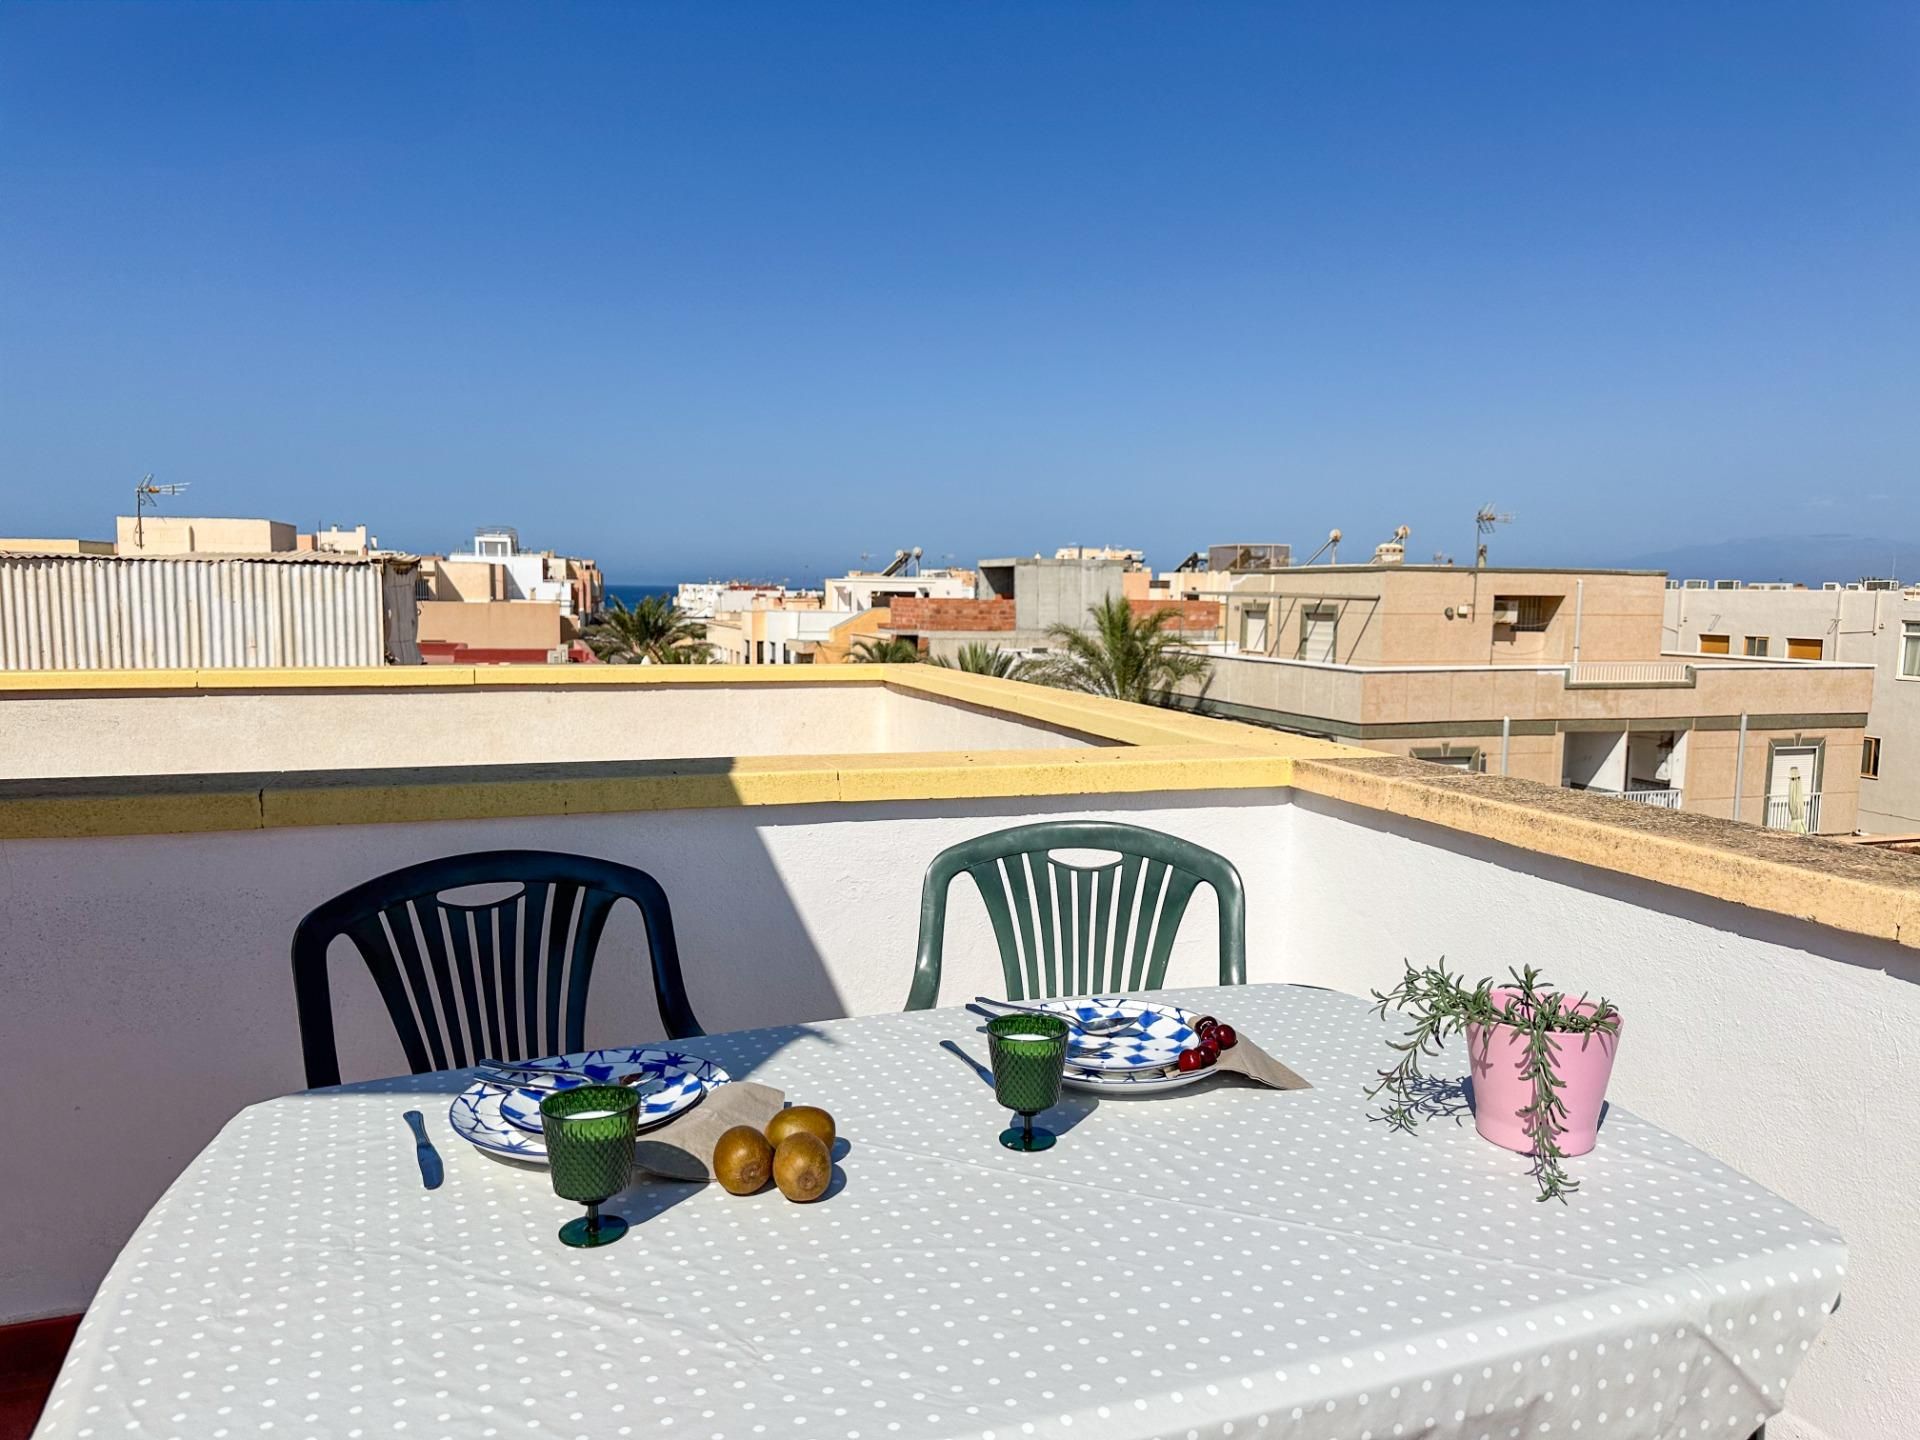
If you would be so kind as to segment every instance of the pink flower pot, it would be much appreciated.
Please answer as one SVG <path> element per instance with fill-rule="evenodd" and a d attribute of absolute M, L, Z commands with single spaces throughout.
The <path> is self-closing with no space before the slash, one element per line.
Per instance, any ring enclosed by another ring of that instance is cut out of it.
<path fill-rule="evenodd" d="M 1466 1027 L 1473 1088 L 1473 1108 L 1477 1132 L 1491 1143 L 1530 1156 L 1536 1147 L 1523 1115 L 1533 1101 L 1533 1086 L 1526 1074 L 1528 1043 L 1525 1033 L 1503 1023 L 1485 1027 L 1471 1024 Z M 1553 1034 L 1554 1071 L 1564 1084 L 1558 1095 L 1566 1109 L 1557 1143 L 1565 1156 L 1582 1155 L 1593 1149 L 1619 1037 L 1615 1034 Z M 1493 991 L 1494 1003 L 1504 1006 L 1516 993 L 1508 988 Z M 1595 1007 L 1589 1002 L 1582 1010 L 1590 1014 Z"/>

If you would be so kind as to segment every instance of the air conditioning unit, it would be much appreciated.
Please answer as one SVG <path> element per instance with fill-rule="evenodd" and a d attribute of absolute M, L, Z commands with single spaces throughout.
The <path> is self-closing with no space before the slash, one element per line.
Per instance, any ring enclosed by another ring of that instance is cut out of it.
<path fill-rule="evenodd" d="M 1514 602 L 1497 602 L 1493 607 L 1491 619 L 1493 624 L 1517 625 L 1519 621 L 1519 605 Z"/>

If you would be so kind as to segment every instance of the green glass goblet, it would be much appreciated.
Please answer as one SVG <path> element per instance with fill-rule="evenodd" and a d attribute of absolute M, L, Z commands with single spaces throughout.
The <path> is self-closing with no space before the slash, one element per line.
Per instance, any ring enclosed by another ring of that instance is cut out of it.
<path fill-rule="evenodd" d="M 588 1085 L 552 1092 L 541 1101 L 540 1110 L 553 1187 L 558 1196 L 587 1205 L 587 1216 L 570 1221 L 559 1230 L 559 1239 L 570 1247 L 591 1248 L 614 1243 L 628 1231 L 627 1221 L 617 1216 L 601 1216 L 598 1207 L 628 1186 L 634 1164 L 639 1095 L 625 1086 Z"/>
<path fill-rule="evenodd" d="M 1053 1147 L 1055 1134 L 1033 1126 L 1033 1115 L 1053 1106 L 1059 1099 L 1070 1027 L 1058 1016 L 1034 1014 L 1010 1014 L 993 1018 L 986 1026 L 996 1098 L 1000 1104 L 1022 1116 L 1023 1126 L 1006 1130 L 998 1137 L 1003 1147 L 1023 1151 L 1039 1151 Z"/>

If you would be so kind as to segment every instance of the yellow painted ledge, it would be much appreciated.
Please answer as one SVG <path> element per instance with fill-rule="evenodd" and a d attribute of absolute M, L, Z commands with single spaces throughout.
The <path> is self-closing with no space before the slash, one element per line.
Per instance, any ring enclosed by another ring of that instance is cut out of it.
<path fill-rule="evenodd" d="M 1161 747 L 793 757 L 370 770 L 289 774 L 0 781 L 0 839 L 49 839 L 212 831 L 866 801 L 906 802 L 987 797 L 1117 794 L 1172 790 L 1285 787 L 1290 761 L 1274 755 L 1225 747 Z"/>

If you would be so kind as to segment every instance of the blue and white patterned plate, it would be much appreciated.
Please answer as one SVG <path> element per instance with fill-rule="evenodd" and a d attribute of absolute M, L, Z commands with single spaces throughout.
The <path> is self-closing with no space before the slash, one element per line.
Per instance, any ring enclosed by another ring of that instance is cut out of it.
<path fill-rule="evenodd" d="M 580 1069 L 602 1080 L 637 1071 L 658 1071 L 658 1082 L 648 1079 L 636 1085 L 643 1096 L 639 1126 L 644 1131 L 665 1122 L 697 1102 L 708 1090 L 729 1082 L 729 1073 L 709 1059 L 654 1047 L 601 1049 L 528 1062 L 530 1076 L 542 1063 Z M 527 1089 L 511 1092 L 477 1082 L 454 1099 L 449 1118 L 455 1132 L 483 1151 L 516 1160 L 544 1165 L 546 1153 L 538 1115 L 539 1098 L 546 1091 L 580 1083 L 556 1075 L 549 1081 L 533 1080 Z"/>
<path fill-rule="evenodd" d="M 1100 1073 L 1081 1070 L 1069 1066 L 1063 1072 L 1063 1083 L 1065 1087 L 1116 1097 L 1146 1095 L 1188 1086 L 1209 1078 L 1216 1072 L 1212 1069 L 1184 1072 L 1171 1069 L 1159 1069 Z"/>
<path fill-rule="evenodd" d="M 1140 1023 L 1134 1028 L 1115 1036 L 1091 1036 L 1077 1031 L 1070 1037 L 1068 1060 L 1070 1067 L 1087 1072 L 1116 1073 L 1161 1069 L 1174 1064 L 1180 1051 L 1199 1043 L 1193 1023 L 1199 1016 L 1164 1002 L 1111 998 L 1043 1002 L 1041 1007 L 1082 1023 L 1119 1017 L 1137 1017 Z"/>

